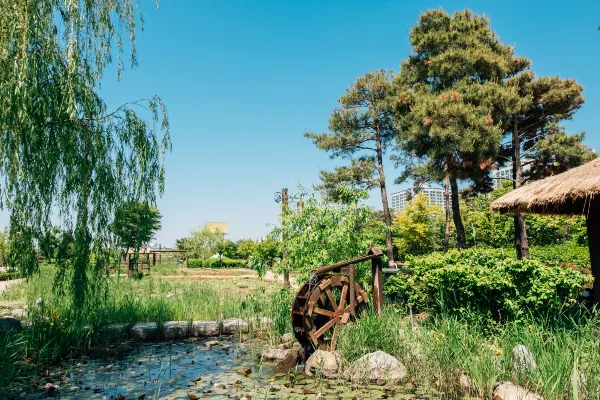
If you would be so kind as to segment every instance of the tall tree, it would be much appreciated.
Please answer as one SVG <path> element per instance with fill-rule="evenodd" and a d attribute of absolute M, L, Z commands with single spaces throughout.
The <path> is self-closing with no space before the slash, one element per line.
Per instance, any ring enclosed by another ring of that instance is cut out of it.
<path fill-rule="evenodd" d="M 333 159 L 338 157 L 350 159 L 350 165 L 338 168 L 332 172 L 321 172 L 322 186 L 331 198 L 340 197 L 336 189 L 346 184 L 350 184 L 361 189 L 379 188 L 380 190 L 385 222 L 388 232 L 386 238 L 386 246 L 389 266 L 395 266 L 392 239 L 392 218 L 389 206 L 383 162 L 385 153 L 389 149 L 398 133 L 393 119 L 392 76 L 390 72 L 382 70 L 368 73 L 356 80 L 339 100 L 341 106 L 332 112 L 329 122 L 330 133 L 316 134 L 307 132 L 305 136 L 313 140 L 318 148 L 328 151 Z"/>
<path fill-rule="evenodd" d="M 144 202 L 130 201 L 123 204 L 116 210 L 113 225 L 113 232 L 117 240 L 118 245 L 127 253 L 131 248 L 134 252 L 134 264 L 137 260 L 140 248 L 149 243 L 153 236 L 161 227 L 161 215 L 156 207 L 152 206 Z"/>
<path fill-rule="evenodd" d="M 126 49 L 130 50 L 132 67 L 137 63 L 135 41 L 138 22 L 143 21 L 135 0 L 82 0 L 26 1 L 0 0 L 0 173 L 2 177 L 2 203 L 11 209 L 11 240 L 16 246 L 13 259 L 26 275 L 36 268 L 35 257 L 31 257 L 31 233 L 49 225 L 51 210 L 57 210 L 65 225 L 74 226 L 75 239 L 71 289 L 76 312 L 85 309 L 81 306 L 94 281 L 89 279 L 90 249 L 96 254 L 94 272 L 99 276 L 107 259 L 105 248 L 114 211 L 126 198 L 136 198 L 153 203 L 157 192 L 162 192 L 164 184 L 163 155 L 170 146 L 166 109 L 158 97 L 123 105 L 111 111 L 97 92 L 105 68 L 116 58 L 118 77 L 125 65 L 123 58 Z M 149 110 L 148 119 L 144 119 L 136 111 Z M 161 139 L 155 127 L 156 121 L 163 134 Z"/>
<path fill-rule="evenodd" d="M 397 90 L 397 111 L 402 134 L 399 138 L 399 147 L 410 156 L 426 160 L 426 169 L 440 180 L 448 178 L 451 194 L 452 215 L 457 234 L 457 246 L 463 249 L 466 244 L 464 228 L 460 214 L 458 180 L 468 180 L 482 188 L 490 186 L 488 175 L 499 147 L 501 136 L 500 121 L 515 94 L 501 84 L 502 80 L 518 74 L 530 66 L 526 59 L 514 56 L 512 48 L 501 43 L 489 26 L 489 20 L 483 16 L 474 15 L 468 10 L 455 12 L 452 16 L 441 10 L 431 10 L 421 15 L 418 23 L 412 29 L 409 37 L 414 51 L 402 65 L 401 71 L 396 80 Z"/>
<path fill-rule="evenodd" d="M 503 120 L 503 135 L 505 139 L 498 155 L 497 162 L 501 165 L 509 162 L 512 166 L 513 188 L 519 188 L 524 181 L 523 173 L 529 168 L 528 178 L 533 179 L 540 178 L 554 171 L 557 172 L 582 163 L 587 157 L 583 148 L 577 148 L 576 142 L 581 142 L 582 136 L 575 136 L 570 139 L 556 125 L 562 120 L 571 119 L 574 113 L 580 108 L 584 101 L 582 94 L 583 88 L 572 79 L 562 80 L 558 77 L 541 77 L 536 79 L 533 72 L 529 71 L 506 80 L 506 87 L 517 92 L 517 99 L 511 106 L 511 110 Z M 529 258 L 529 248 L 526 230 L 525 217 L 523 213 L 514 215 L 514 238 L 517 258 Z M 548 163 L 554 164 L 549 169 Z"/>

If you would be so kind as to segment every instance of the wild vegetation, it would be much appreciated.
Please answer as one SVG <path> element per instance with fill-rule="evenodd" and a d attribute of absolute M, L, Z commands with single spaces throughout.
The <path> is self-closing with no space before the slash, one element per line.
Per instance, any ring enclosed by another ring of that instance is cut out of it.
<path fill-rule="evenodd" d="M 278 225 L 262 240 L 228 241 L 223 233 L 202 226 L 176 242 L 178 249 L 188 251 L 188 266 L 160 265 L 153 276 L 112 274 L 107 267 L 121 262 L 123 252 L 138 252 L 161 226 L 155 198 L 164 190 L 163 156 L 171 148 L 166 107 L 158 96 L 131 102 L 110 111 L 98 91 L 103 74 L 116 56 L 117 75 L 121 74 L 126 49 L 136 65 L 135 34 L 142 17 L 132 0 L 25 2 L 0 0 L 0 174 L 3 178 L 0 205 L 10 212 L 10 228 L 0 235 L 0 280 L 23 276 L 27 281 L 0 294 L 2 302 L 17 302 L 26 308 L 26 329 L 0 333 L 0 391 L 55 364 L 89 353 L 99 354 L 120 337 L 106 332 L 109 325 L 167 321 L 218 320 L 229 317 L 270 317 L 272 336 L 291 332 L 290 309 L 294 292 L 278 283 L 246 277 L 263 278 L 267 272 L 289 273 L 301 283 L 315 267 L 362 255 L 373 245 L 383 248 L 390 266 L 401 260 L 413 274 L 391 276 L 384 285 L 389 307 L 383 317 L 367 312 L 341 330 L 338 345 L 346 364 L 373 350 L 383 350 L 401 360 L 409 370 L 405 384 L 440 392 L 451 398 L 469 395 L 490 398 L 496 383 L 508 379 L 549 399 L 598 398 L 598 381 L 597 310 L 580 304 L 583 288 L 591 283 L 584 217 L 502 216 L 490 212 L 490 202 L 522 184 L 576 167 L 596 156 L 583 143 L 584 133 L 569 135 L 563 123 L 572 118 L 584 102 L 582 86 L 573 79 L 535 76 L 529 59 L 519 56 L 492 31 L 488 18 L 465 9 L 451 15 L 442 10 L 425 11 L 408 34 L 412 50 L 396 74 L 381 69 L 358 78 L 341 97 L 329 120 L 329 132 L 304 134 L 320 149 L 349 163 L 321 173 L 320 196 L 300 189 L 298 209 L 283 205 Z M 417 188 L 429 183 L 444 183 L 448 196 L 445 210 L 428 204 L 426 196 L 418 194 L 395 216 L 388 204 L 384 157 L 389 155 L 401 169 L 397 182 L 412 180 Z M 536 368 L 515 365 L 514 347 L 524 344 L 537 360 Z M 494 188 L 491 170 L 511 164 L 512 174 Z M 382 211 L 374 211 L 365 203 L 370 189 L 380 189 Z M 370 273 L 364 264 L 358 268 L 358 281 L 368 290 Z M 230 279 L 211 281 L 217 272 Z"/>

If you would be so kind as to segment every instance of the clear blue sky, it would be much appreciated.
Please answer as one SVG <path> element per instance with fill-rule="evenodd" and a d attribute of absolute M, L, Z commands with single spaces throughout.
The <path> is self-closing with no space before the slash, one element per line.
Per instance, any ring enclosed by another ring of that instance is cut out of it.
<path fill-rule="evenodd" d="M 154 0 L 142 0 L 146 21 L 146 31 L 138 35 L 139 67 L 125 72 L 120 83 L 108 75 L 101 92 L 111 106 L 157 94 L 165 101 L 169 110 L 173 150 L 166 160 L 166 190 L 158 205 L 163 215 L 163 228 L 157 235 L 158 242 L 168 246 L 204 221 L 227 221 L 232 239 L 262 237 L 277 220 L 278 206 L 273 200 L 273 194 L 284 186 L 294 190 L 297 184 L 309 186 L 318 182 L 318 168 L 330 168 L 345 161 L 332 161 L 302 136 L 304 131 L 325 131 L 330 111 L 336 106 L 336 100 L 357 77 L 370 70 L 383 68 L 397 70 L 401 60 L 409 53 L 408 32 L 424 10 L 441 7 L 450 12 L 468 7 L 491 18 L 492 27 L 503 41 L 516 47 L 516 52 L 531 59 L 536 74 L 576 78 L 585 88 L 586 103 L 569 126 L 571 132 L 586 130 L 588 145 L 600 149 L 600 83 L 597 74 L 600 57 L 600 2 L 596 1 L 382 1 L 225 1 L 161 1 L 158 12 L 154 10 Z M 389 162 L 387 170 L 390 193 L 401 189 L 392 183 L 398 173 Z M 375 192 L 370 201 L 374 206 L 381 203 Z"/>

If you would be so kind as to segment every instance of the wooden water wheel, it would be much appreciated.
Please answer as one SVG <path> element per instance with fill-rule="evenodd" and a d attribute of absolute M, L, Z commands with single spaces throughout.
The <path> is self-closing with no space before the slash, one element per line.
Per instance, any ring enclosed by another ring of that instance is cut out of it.
<path fill-rule="evenodd" d="M 353 291 L 351 287 L 351 277 L 341 274 L 325 274 L 313 278 L 303 285 L 295 298 L 292 309 L 292 322 L 295 335 L 300 344 L 308 351 L 321 348 L 329 350 L 335 349 L 340 325 L 348 323 L 352 319 L 366 306 L 368 299 L 367 294 L 357 282 L 353 282 Z"/>

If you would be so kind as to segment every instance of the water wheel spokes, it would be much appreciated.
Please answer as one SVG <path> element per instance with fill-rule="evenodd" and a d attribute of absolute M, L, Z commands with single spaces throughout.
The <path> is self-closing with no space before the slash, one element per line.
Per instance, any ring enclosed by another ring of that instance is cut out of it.
<path fill-rule="evenodd" d="M 302 287 L 295 300 L 293 310 L 293 324 L 297 339 L 306 348 L 325 348 L 331 350 L 336 348 L 339 332 L 339 325 L 348 323 L 353 316 L 351 304 L 349 280 L 347 276 L 340 274 L 322 276 Z M 355 282 L 355 300 L 354 309 L 358 311 L 366 304 L 367 298 L 366 294 L 359 284 Z"/>

